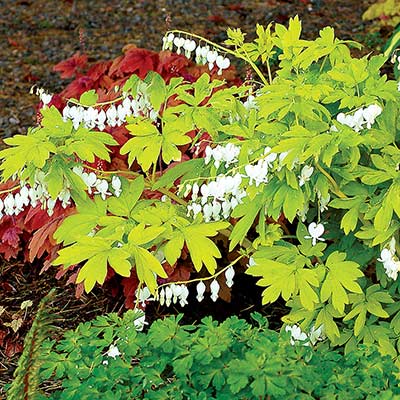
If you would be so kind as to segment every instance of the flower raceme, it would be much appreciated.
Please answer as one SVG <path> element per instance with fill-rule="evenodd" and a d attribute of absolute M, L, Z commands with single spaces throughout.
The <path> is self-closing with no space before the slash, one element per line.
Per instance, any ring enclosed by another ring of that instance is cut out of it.
<path fill-rule="evenodd" d="M 64 186 L 55 198 L 52 198 L 49 193 L 45 181 L 45 175 L 42 171 L 38 170 L 35 175 L 35 182 L 33 186 L 22 183 L 20 190 L 14 193 L 8 193 L 4 200 L 0 199 L 0 219 L 4 215 L 12 216 L 20 214 L 27 207 L 36 207 L 39 203 L 43 209 L 46 209 L 49 216 L 53 215 L 55 204 L 59 201 L 64 209 L 71 204 L 71 194 L 69 186 Z M 73 170 L 83 181 L 86 185 L 89 194 L 99 194 L 103 200 L 112 195 L 119 197 L 121 193 L 121 179 L 117 176 L 113 176 L 111 183 L 112 192 L 109 191 L 110 187 L 109 182 L 104 179 L 99 179 L 94 172 L 84 172 L 82 166 L 73 167 Z"/>
<path fill-rule="evenodd" d="M 71 120 L 73 124 L 74 129 L 78 129 L 81 123 L 87 128 L 92 129 L 97 127 L 100 131 L 104 130 L 107 125 L 111 127 L 121 126 L 122 124 L 126 123 L 126 118 L 130 116 L 138 117 L 140 116 L 149 118 L 154 121 L 158 116 L 158 111 L 154 110 L 148 98 L 143 94 L 139 93 L 135 98 L 128 96 L 117 106 L 113 104 L 105 111 L 104 109 L 98 109 L 91 106 L 87 108 L 75 105 L 66 105 L 63 110 L 62 113 L 64 121 Z"/>
<path fill-rule="evenodd" d="M 209 45 L 202 46 L 197 44 L 195 40 L 191 39 L 186 39 L 182 37 L 173 35 L 175 34 L 171 32 L 163 37 L 163 50 L 168 50 L 173 51 L 175 46 L 175 50 L 178 55 L 183 52 L 186 57 L 190 59 L 194 51 L 196 63 L 203 65 L 207 64 L 210 71 L 216 66 L 218 75 L 222 75 L 222 71 L 228 69 L 230 66 L 230 59 L 219 54 L 215 49 L 211 49 Z"/>
<path fill-rule="evenodd" d="M 189 289 L 186 284 L 171 283 L 160 288 L 154 297 L 151 297 L 150 290 L 146 287 L 141 288 L 136 291 L 136 297 L 141 307 L 145 307 L 147 301 L 151 301 L 158 300 L 160 304 L 169 307 L 173 304 L 179 304 L 183 307 L 188 304 Z M 210 298 L 215 302 L 219 297 L 220 285 L 216 279 L 213 279 L 209 287 L 210 291 Z M 233 279 L 236 273 L 232 265 L 231 267 L 226 268 L 224 273 L 226 281 L 226 286 L 230 289 L 233 285 Z M 198 302 L 204 301 L 204 295 L 206 291 L 206 286 L 202 279 L 196 286 L 196 298 Z"/>
<path fill-rule="evenodd" d="M 373 104 L 365 108 L 361 108 L 356 111 L 353 115 L 349 114 L 347 115 L 343 113 L 339 113 L 336 118 L 338 122 L 351 128 L 355 131 L 358 132 L 366 127 L 368 129 L 370 129 L 374 123 L 376 118 L 382 113 L 382 109 L 378 104 Z"/>

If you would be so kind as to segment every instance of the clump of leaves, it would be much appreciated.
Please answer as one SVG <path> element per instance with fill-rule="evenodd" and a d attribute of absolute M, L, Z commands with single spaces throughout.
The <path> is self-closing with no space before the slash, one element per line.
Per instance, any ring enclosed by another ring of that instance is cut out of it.
<path fill-rule="evenodd" d="M 301 23 L 297 17 L 291 19 L 288 27 L 278 24 L 256 28 L 257 38 L 248 43 L 240 29 L 228 30 L 227 48 L 203 39 L 197 56 L 214 75 L 202 74 L 196 79 L 173 77 L 167 82 L 155 72 L 141 76 L 133 75 L 122 82 L 121 96 L 100 102 L 97 92 L 84 92 L 60 112 L 55 106 L 43 107 L 41 126 L 9 140 L 12 147 L 0 153 L 2 171 L 6 178 L 15 177 L 32 187 L 38 184 L 59 205 L 67 189 L 77 212 L 64 219 L 52 236 L 61 248 L 51 262 L 75 273 L 74 279 L 88 291 L 114 274 L 132 282 L 129 288 L 146 287 L 156 300 L 161 297 L 158 287 L 172 281 L 187 281 L 191 273 L 205 273 L 212 280 L 221 269 L 217 262 L 224 252 L 235 268 L 241 260 L 248 260 L 247 274 L 260 277 L 258 284 L 265 287 L 262 300 L 265 305 L 282 298 L 290 309 L 283 322 L 299 324 L 304 331 L 321 328 L 333 344 L 344 344 L 347 352 L 362 344 L 377 343 L 381 352 L 398 360 L 400 323 L 399 256 L 398 250 L 400 221 L 399 194 L 400 133 L 398 84 L 379 73 L 386 56 L 352 58 L 349 46 L 360 47 L 356 42 L 336 39 L 330 26 L 321 30 L 318 38 L 312 41 L 301 40 Z M 260 84 L 235 86 L 217 78 L 223 68 L 229 64 L 221 54 L 235 55 L 248 61 L 259 78 Z M 168 32 L 167 45 L 180 51 L 190 33 Z M 112 162 L 109 171 L 93 166 L 96 157 L 103 162 Z M 119 121 L 124 127 L 123 140 L 116 134 Z M 268 65 L 277 56 L 278 64 L 274 73 Z M 135 111 L 126 117 L 124 101 Z M 265 63 L 267 75 L 262 74 L 258 63 Z M 29 145 L 42 150 L 30 155 Z M 80 107 L 85 123 L 81 120 L 76 107 Z M 224 247 L 215 245 L 219 238 Z M 92 125 L 103 132 L 92 131 Z"/>
<path fill-rule="evenodd" d="M 259 398 L 284 399 L 372 398 L 393 399 L 400 398 L 400 389 L 395 375 L 399 372 L 388 356 L 382 357 L 374 346 L 360 346 L 345 356 L 340 351 L 327 349 L 324 345 L 315 349 L 308 346 L 290 346 L 286 332 L 281 335 L 269 329 L 267 321 L 260 315 L 252 315 L 260 326 L 254 326 L 233 316 L 220 324 L 207 317 L 197 326 L 179 324 L 182 315 L 154 322 L 147 333 L 136 332 L 132 327 L 133 311 L 128 311 L 121 318 L 114 314 L 98 317 L 93 321 L 81 324 L 73 331 L 68 331 L 59 342 L 47 341 L 41 348 L 47 361 L 42 366 L 40 378 L 61 386 L 50 394 L 41 398 L 61 399 L 79 398 L 88 399 L 99 397 L 125 399 L 252 399 Z"/>

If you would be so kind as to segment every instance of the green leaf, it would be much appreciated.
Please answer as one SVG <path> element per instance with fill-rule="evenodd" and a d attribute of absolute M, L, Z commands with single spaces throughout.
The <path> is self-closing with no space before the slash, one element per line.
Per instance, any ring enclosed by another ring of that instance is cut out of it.
<path fill-rule="evenodd" d="M 180 163 L 175 165 L 171 168 L 167 169 L 163 174 L 155 183 L 152 188 L 152 190 L 156 190 L 162 187 L 164 188 L 168 188 L 172 187 L 174 183 L 178 178 L 182 177 L 181 182 L 183 182 L 187 179 L 192 179 L 201 176 L 204 166 L 204 160 L 201 158 L 195 158 Z"/>
<path fill-rule="evenodd" d="M 129 277 L 131 272 L 132 266 L 131 262 L 127 260 L 130 258 L 130 253 L 120 248 L 112 248 L 108 254 L 108 261 L 110 265 L 114 270 L 118 274 L 125 277 Z"/>
<path fill-rule="evenodd" d="M 93 89 L 86 92 L 85 92 L 80 96 L 79 103 L 84 106 L 92 106 L 96 104 L 98 100 L 98 96 L 95 89 Z"/>
<path fill-rule="evenodd" d="M 357 263 L 350 261 L 345 261 L 346 254 L 336 251 L 330 254 L 326 262 L 328 272 L 322 285 L 321 290 L 321 301 L 325 302 L 329 299 L 331 299 L 333 307 L 343 314 L 345 304 L 349 304 L 349 299 L 347 291 L 354 293 L 362 293 L 362 289 L 356 281 L 357 279 L 363 276 L 362 270 L 361 272 Z"/>
<path fill-rule="evenodd" d="M 189 225 L 181 229 L 184 238 L 196 271 L 200 271 L 203 264 L 204 264 L 210 274 L 214 274 L 217 266 L 216 259 L 221 257 L 221 253 L 215 243 L 207 237 L 212 237 L 217 235 L 219 230 L 226 229 L 230 224 L 227 222 L 220 222 L 216 222 L 204 223 Z"/>
<path fill-rule="evenodd" d="M 139 281 L 144 282 L 149 289 L 152 294 L 154 294 L 157 287 L 156 275 L 157 276 L 164 278 L 168 277 L 157 258 L 147 250 L 141 247 L 137 246 L 132 246 L 132 253 L 135 260 L 136 271 Z"/>
<path fill-rule="evenodd" d="M 107 253 L 99 253 L 88 259 L 88 260 L 80 270 L 75 283 L 79 283 L 83 282 L 85 290 L 88 294 L 92 290 L 96 282 L 100 284 L 104 283 L 107 273 Z"/>
<path fill-rule="evenodd" d="M 252 201 L 246 197 L 243 202 L 244 203 L 238 205 L 233 212 L 232 216 L 236 218 L 242 216 L 242 218 L 235 224 L 231 234 L 229 238 L 230 242 L 229 247 L 229 251 L 233 250 L 237 244 L 242 243 L 245 238 L 247 233 L 250 229 L 253 224 L 263 205 L 263 196 L 259 193 Z"/>
<path fill-rule="evenodd" d="M 121 193 L 119 197 L 110 197 L 107 201 L 108 209 L 113 215 L 127 217 L 131 215 L 132 211 L 137 203 L 144 189 L 144 177 L 140 175 L 133 180 L 128 180 L 120 176 L 121 184 Z"/>

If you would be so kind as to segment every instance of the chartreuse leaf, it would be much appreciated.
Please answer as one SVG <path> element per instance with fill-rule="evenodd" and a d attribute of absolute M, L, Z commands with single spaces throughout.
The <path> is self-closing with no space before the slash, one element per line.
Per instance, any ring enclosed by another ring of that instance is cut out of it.
<path fill-rule="evenodd" d="M 75 154 L 82 160 L 94 162 L 96 156 L 102 160 L 110 161 L 109 153 L 112 151 L 106 146 L 114 146 L 119 143 L 109 134 L 104 132 L 94 132 L 84 126 L 80 126 L 76 132 L 70 138 L 66 140 L 64 145 L 59 147 L 59 151 L 69 155 Z"/>
<path fill-rule="evenodd" d="M 121 183 L 121 187 L 122 191 L 119 197 L 110 197 L 107 201 L 108 211 L 117 216 L 125 217 L 129 217 L 137 202 L 142 194 L 144 187 L 144 177 L 140 175 L 133 180 L 129 180 L 122 177 L 120 177 Z"/>
<path fill-rule="evenodd" d="M 340 337 L 340 334 L 338 326 L 334 319 L 342 316 L 331 304 L 326 304 L 321 309 L 318 314 L 315 322 L 315 326 L 319 326 L 324 325 L 324 331 L 329 339 L 332 341 Z"/>
<path fill-rule="evenodd" d="M 53 261 L 53 265 L 63 265 L 65 269 L 72 265 L 77 264 L 85 260 L 87 260 L 81 269 L 77 277 L 77 283 L 84 282 L 85 292 L 90 292 L 97 281 L 100 284 L 104 283 L 107 272 L 107 260 L 111 245 L 110 240 L 97 237 L 82 237 L 79 242 L 63 249 L 59 250 L 59 256 Z"/>
<path fill-rule="evenodd" d="M 164 278 L 168 277 L 157 258 L 147 250 L 141 247 L 137 246 L 131 246 L 133 257 L 135 261 L 136 272 L 138 277 L 139 281 L 144 282 L 149 289 L 151 293 L 155 293 L 157 286 L 156 276 Z"/>
<path fill-rule="evenodd" d="M 304 267 L 307 259 L 299 254 L 295 247 L 277 246 L 270 247 L 256 251 L 253 255 L 255 265 L 250 266 L 245 272 L 250 275 L 263 277 L 256 284 L 267 287 L 264 291 L 262 300 L 263 304 L 272 303 L 280 296 L 286 301 L 298 294 L 302 305 L 308 310 L 312 310 L 319 301 L 318 296 L 312 287 L 317 287 L 319 283 L 318 277 L 316 271 Z M 277 257 L 277 261 L 272 259 Z"/>
<path fill-rule="evenodd" d="M 134 227 L 131 231 L 128 236 L 128 242 L 133 243 L 138 246 L 144 245 L 149 243 L 159 236 L 162 232 L 166 231 L 164 227 L 155 226 L 151 226 L 146 228 L 144 223 L 141 223 Z"/>
<path fill-rule="evenodd" d="M 150 97 L 150 102 L 154 110 L 158 111 L 163 103 L 165 102 L 167 93 L 166 84 L 163 78 L 158 74 L 151 70 L 146 77 L 144 81 L 148 83 L 146 94 Z"/>
<path fill-rule="evenodd" d="M 128 154 L 128 162 L 131 166 L 135 159 L 144 171 L 148 171 L 152 164 L 156 163 L 161 151 L 162 141 L 162 136 L 161 134 L 151 120 L 140 118 L 135 118 L 131 124 L 126 125 L 126 127 L 134 137 L 130 139 L 121 147 L 120 151 L 121 155 Z"/>
<path fill-rule="evenodd" d="M 24 167 L 30 164 L 39 169 L 43 168 L 49 158 L 51 153 L 57 153 L 57 148 L 53 143 L 49 141 L 47 137 L 38 130 L 31 129 L 28 133 L 28 135 L 14 135 L 13 137 L 4 139 L 4 142 L 8 145 L 13 147 L 4 149 L 0 151 L 0 161 L 1 159 L 0 168 L 4 180 L 7 180 L 14 174 L 21 171 Z"/>
<path fill-rule="evenodd" d="M 184 243 L 186 244 L 196 271 L 201 271 L 203 263 L 210 274 L 214 273 L 217 267 L 216 258 L 220 258 L 221 254 L 218 248 L 213 241 L 209 238 L 217 235 L 219 230 L 225 229 L 229 226 L 228 222 L 195 223 L 190 225 L 188 220 L 182 218 L 181 222 L 175 231 L 170 235 L 170 239 L 163 248 L 168 263 L 173 265 L 180 256 Z"/>
<path fill-rule="evenodd" d="M 128 242 L 127 247 L 134 260 L 137 274 L 140 281 L 144 282 L 153 294 L 157 287 L 156 277 L 159 276 L 163 278 L 168 277 L 157 258 L 145 248 L 143 246 L 148 247 L 152 245 L 152 243 L 165 229 L 164 227 L 154 226 L 146 227 L 144 223 L 140 223 L 131 230 L 128 236 Z"/>
<path fill-rule="evenodd" d="M 100 218 L 106 216 L 107 208 L 107 203 L 99 197 L 95 197 L 93 200 L 89 200 L 77 204 L 77 213 L 69 216 L 65 219 L 53 235 L 58 243 L 62 242 L 67 245 L 77 241 L 80 237 L 88 235 L 97 225 Z"/>
<path fill-rule="evenodd" d="M 187 226 L 181 230 L 187 246 L 196 271 L 200 271 L 203 264 L 204 264 L 210 274 L 214 274 L 217 266 L 216 259 L 221 257 L 221 254 L 218 248 L 213 241 L 208 238 L 217 235 L 219 230 L 225 229 L 229 226 L 229 222 L 216 222 L 196 224 Z"/>
<path fill-rule="evenodd" d="M 174 236 L 166 243 L 163 249 L 164 253 L 166 259 L 170 265 L 174 265 L 179 257 L 180 257 L 182 249 L 184 245 L 184 237 L 182 233 L 180 232 L 174 232 Z"/>
<path fill-rule="evenodd" d="M 100 285 L 104 283 L 107 273 L 107 252 L 103 252 L 97 254 L 90 258 L 88 260 L 79 271 L 76 281 L 77 284 L 83 282 L 85 290 L 87 293 L 92 290 L 96 282 L 100 284 Z"/>
<path fill-rule="evenodd" d="M 229 251 L 233 250 L 237 244 L 242 243 L 260 211 L 263 206 L 263 201 L 264 197 L 262 194 L 258 194 L 255 198 L 251 200 L 247 197 L 245 197 L 243 203 L 238 205 L 233 211 L 232 216 L 236 218 L 238 217 L 242 217 L 234 226 L 229 238 L 230 242 L 229 247 Z"/>
<path fill-rule="evenodd" d="M 349 304 L 349 298 L 347 292 L 358 293 L 362 293 L 362 289 L 356 280 L 364 276 L 357 263 L 350 261 L 345 261 L 346 255 L 347 254 L 336 251 L 330 254 L 326 262 L 326 265 L 328 272 L 322 285 L 320 294 L 322 303 L 330 299 L 331 299 L 333 307 L 341 313 L 345 312 L 344 311 L 345 304 Z"/>
<path fill-rule="evenodd" d="M 155 183 L 152 188 L 152 190 L 156 190 L 162 187 L 165 188 L 169 188 L 173 185 L 174 181 L 181 177 L 182 177 L 181 181 L 183 182 L 187 179 L 190 179 L 201 176 L 204 166 L 204 160 L 201 158 L 195 158 L 180 163 L 175 165 L 164 173 L 162 175 Z"/>
<path fill-rule="evenodd" d="M 72 120 L 64 121 L 62 115 L 54 105 L 50 107 L 42 108 L 40 111 L 43 117 L 41 123 L 42 127 L 44 127 L 40 130 L 50 137 L 55 138 L 62 138 L 71 136 L 72 129 L 73 125 Z"/>
<path fill-rule="evenodd" d="M 163 128 L 162 141 L 162 158 L 165 163 L 168 164 L 172 161 L 181 161 L 181 151 L 176 147 L 190 143 L 192 139 L 186 135 L 186 132 L 190 131 L 193 127 L 190 119 L 180 116 L 170 115 L 166 120 Z"/>
<path fill-rule="evenodd" d="M 127 251 L 121 248 L 112 248 L 108 254 L 108 261 L 110 265 L 114 270 L 118 274 L 125 277 L 129 277 L 132 266 L 132 264 L 129 260 L 131 254 Z"/>
<path fill-rule="evenodd" d="M 97 96 L 96 90 L 93 89 L 86 92 L 85 92 L 80 96 L 79 103 L 84 106 L 91 106 L 95 105 L 98 99 L 98 94 Z"/>
<path fill-rule="evenodd" d="M 394 205 L 393 201 L 398 202 L 400 199 L 393 199 L 391 193 L 391 189 L 389 189 L 382 201 L 381 205 L 376 214 L 374 220 L 374 227 L 379 231 L 386 231 L 389 227 L 392 220 L 393 212 L 393 205 Z"/>

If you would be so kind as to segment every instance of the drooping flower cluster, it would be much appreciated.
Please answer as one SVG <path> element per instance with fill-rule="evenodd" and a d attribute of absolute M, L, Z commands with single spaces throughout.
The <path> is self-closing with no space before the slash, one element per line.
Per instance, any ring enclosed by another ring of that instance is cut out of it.
<path fill-rule="evenodd" d="M 214 148 L 207 146 L 205 150 L 205 156 L 204 160 L 206 165 L 208 165 L 212 159 L 215 167 L 218 169 L 222 163 L 227 169 L 231 165 L 235 164 L 238 160 L 237 158 L 240 153 L 240 147 L 235 145 L 229 142 L 226 146 L 218 145 Z"/>
<path fill-rule="evenodd" d="M 101 132 L 105 127 L 107 125 L 113 127 L 120 126 L 126 122 L 126 117 L 132 116 L 136 117 L 141 116 L 147 117 L 154 121 L 158 116 L 158 111 L 154 110 L 148 98 L 143 94 L 139 93 L 135 98 L 128 96 L 116 107 L 113 103 L 106 111 L 103 109 L 98 109 L 90 106 L 86 108 L 82 106 L 72 105 L 66 105 L 62 112 L 64 121 L 72 120 L 74 129 L 78 129 L 81 123 L 88 129 L 98 128 Z"/>
<path fill-rule="evenodd" d="M 229 68 L 230 64 L 230 59 L 218 53 L 215 49 L 211 49 L 209 45 L 202 46 L 197 44 L 195 40 L 178 36 L 171 32 L 167 35 L 163 37 L 163 50 L 168 50 L 173 51 L 176 47 L 176 53 L 179 54 L 183 53 L 186 57 L 190 59 L 194 53 L 196 63 L 203 65 L 208 64 L 210 72 L 216 65 L 218 69 L 217 75 L 221 75 L 223 70 Z"/>
<path fill-rule="evenodd" d="M 249 185 L 252 185 L 254 180 L 254 184 L 258 187 L 262 183 L 268 183 L 268 174 L 274 162 L 279 156 L 275 153 L 271 153 L 271 147 L 266 147 L 264 151 L 264 157 L 257 161 L 257 164 L 250 164 L 245 166 L 245 171 L 246 175 L 249 179 Z"/>
<path fill-rule="evenodd" d="M 70 198 L 71 196 L 69 187 L 66 186 L 61 190 L 56 199 L 51 198 L 51 197 L 47 190 L 47 185 L 45 182 L 45 174 L 43 171 L 37 170 L 35 174 L 35 182 L 33 187 L 27 184 L 22 184 L 20 190 L 14 194 L 10 192 L 4 199 L 0 199 L 0 218 L 4 215 L 17 215 L 23 211 L 28 206 L 35 207 L 39 204 L 41 204 L 42 208 L 47 210 L 49 217 L 53 214 L 55 205 L 58 199 L 61 203 L 62 207 L 65 208 L 70 204 Z"/>
<path fill-rule="evenodd" d="M 317 342 L 326 339 L 323 330 L 323 324 L 316 329 L 315 330 L 315 326 L 312 326 L 308 334 L 302 331 L 298 325 L 294 324 L 295 325 L 288 325 L 284 328 L 286 332 L 290 332 L 291 336 L 290 341 L 291 345 L 301 344 L 305 346 L 315 345 Z"/>
<path fill-rule="evenodd" d="M 396 256 L 396 249 L 395 247 L 396 243 L 394 238 L 392 238 L 389 244 L 389 247 L 382 249 L 380 256 L 377 260 L 383 263 L 384 268 L 387 275 L 390 279 L 396 280 L 400 271 L 400 262 Z"/>
<path fill-rule="evenodd" d="M 233 176 L 227 175 L 219 175 L 215 180 L 204 183 L 199 187 L 197 183 L 187 186 L 186 189 L 192 192 L 191 199 L 188 204 L 187 208 L 189 217 L 191 215 L 195 218 L 197 214 L 202 213 L 205 221 L 208 222 L 212 220 L 218 221 L 222 218 L 227 219 L 234 208 L 243 201 L 242 200 L 246 195 L 246 191 L 240 187 L 242 180 L 242 176 L 238 173 Z"/>
<path fill-rule="evenodd" d="M 150 290 L 146 287 L 141 288 L 136 291 L 136 297 L 141 306 L 145 308 L 146 301 L 151 301 L 158 300 L 161 305 L 171 306 L 171 304 L 179 304 L 183 307 L 188 304 L 189 288 L 184 284 L 180 284 L 172 283 L 159 289 L 154 297 L 151 296 Z M 210 285 L 210 298 L 215 302 L 219 296 L 220 285 L 216 279 L 213 279 Z M 233 279 L 235 275 L 235 269 L 231 266 L 224 271 L 226 282 L 226 286 L 230 288 L 233 286 Z M 196 299 L 200 302 L 203 300 L 206 289 L 205 283 L 201 280 L 196 286 Z"/>
<path fill-rule="evenodd" d="M 370 129 L 374 123 L 376 118 L 382 113 L 382 109 L 378 104 L 373 104 L 365 108 L 361 108 L 356 111 L 353 115 L 348 114 L 340 113 L 336 116 L 338 122 L 344 125 L 346 125 L 353 129 L 354 131 L 358 132 L 366 127 L 368 129 Z"/>
<path fill-rule="evenodd" d="M 179 285 L 173 283 L 173 284 L 169 285 L 165 287 L 161 288 L 158 294 L 158 299 L 161 305 L 165 304 L 168 308 L 171 304 L 175 304 L 179 303 L 183 307 L 188 304 L 187 300 L 189 293 L 187 286 L 183 284 Z"/>
<path fill-rule="evenodd" d="M 89 194 L 100 194 L 103 200 L 112 194 L 109 190 L 109 182 L 105 179 L 99 179 L 93 171 L 89 173 L 84 171 L 82 166 L 77 166 L 73 168 L 73 172 L 79 176 L 80 176 L 86 185 Z M 113 193 L 116 197 L 119 197 L 121 193 L 121 179 L 116 175 L 112 177 L 111 186 L 113 190 Z"/>

